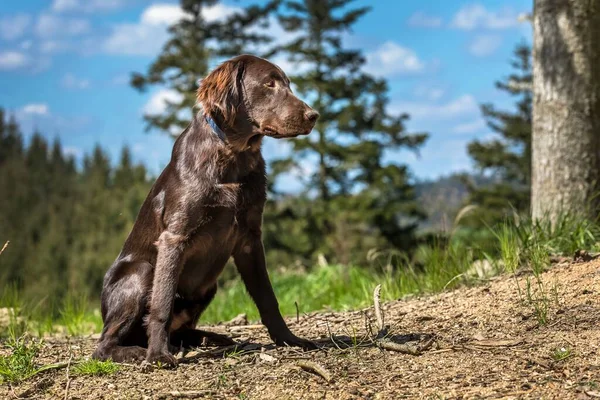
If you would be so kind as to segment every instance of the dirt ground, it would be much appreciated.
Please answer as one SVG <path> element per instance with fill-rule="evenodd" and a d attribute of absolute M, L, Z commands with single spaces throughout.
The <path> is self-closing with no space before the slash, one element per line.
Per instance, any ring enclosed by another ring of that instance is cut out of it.
<path fill-rule="evenodd" d="M 373 308 L 349 313 L 316 313 L 288 319 L 291 329 L 301 336 L 320 340 L 325 349 L 309 352 L 271 346 L 264 328 L 259 325 L 220 325 L 206 328 L 232 335 L 245 344 L 239 349 L 200 349 L 180 357 L 180 364 L 177 370 L 156 369 L 125 365 L 117 374 L 106 377 L 67 377 L 66 368 L 45 372 L 17 386 L 0 386 L 0 398 L 142 399 L 169 398 L 258 399 L 432 399 L 522 398 L 541 399 L 600 399 L 600 259 L 585 263 L 564 263 L 556 265 L 542 276 L 548 287 L 557 285 L 558 291 L 551 297 L 559 303 L 552 305 L 548 324 L 540 327 L 531 306 L 519 301 L 515 278 L 500 277 L 477 286 L 425 297 L 400 300 L 384 304 L 382 308 L 395 342 L 408 342 L 409 348 L 423 351 L 417 355 L 382 349 L 368 338 L 370 328 L 377 332 Z M 73 355 L 73 360 L 90 356 L 94 346 L 94 338 L 76 340 L 47 340 L 39 361 L 45 363 L 65 362 Z M 521 288 L 525 288 L 525 275 L 518 277 Z M 565 360 L 555 360 L 557 354 L 570 355 Z M 337 339 L 332 345 L 330 335 Z M 315 367 L 322 372 L 309 371 Z"/>

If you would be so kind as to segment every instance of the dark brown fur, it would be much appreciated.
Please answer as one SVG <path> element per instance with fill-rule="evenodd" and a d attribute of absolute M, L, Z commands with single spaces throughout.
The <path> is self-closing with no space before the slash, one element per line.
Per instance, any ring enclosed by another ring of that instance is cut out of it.
<path fill-rule="evenodd" d="M 311 342 L 297 337 L 289 330 L 281 315 L 267 272 L 261 235 L 262 214 L 266 198 L 265 163 L 260 150 L 264 135 L 280 138 L 309 134 L 319 114 L 291 93 L 288 77 L 277 66 L 257 57 L 244 55 L 225 62 L 203 80 L 198 91 L 198 101 L 204 112 L 212 117 L 226 135 L 224 142 L 212 130 L 201 113 L 195 116 L 188 127 L 175 142 L 171 160 L 154 184 L 118 257 L 105 276 L 101 304 L 104 327 L 94 358 L 118 361 L 139 360 L 175 365 L 177 361 L 169 351 L 171 346 L 197 347 L 205 340 L 226 345 L 232 341 L 227 337 L 194 329 L 198 319 L 215 295 L 217 279 L 231 255 L 272 339 L 276 344 L 311 347 Z"/>

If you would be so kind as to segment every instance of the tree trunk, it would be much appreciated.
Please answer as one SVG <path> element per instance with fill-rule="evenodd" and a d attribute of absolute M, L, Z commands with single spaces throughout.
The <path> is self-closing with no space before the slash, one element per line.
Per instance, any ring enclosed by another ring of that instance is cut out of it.
<path fill-rule="evenodd" d="M 593 218 L 598 217 L 600 170 L 600 78 L 600 2 L 596 0 L 535 0 L 534 13 L 534 41 L 533 64 L 534 104 L 533 113 L 532 154 L 532 218 L 537 219 L 548 218 L 554 223 L 561 214 L 577 215 Z"/>

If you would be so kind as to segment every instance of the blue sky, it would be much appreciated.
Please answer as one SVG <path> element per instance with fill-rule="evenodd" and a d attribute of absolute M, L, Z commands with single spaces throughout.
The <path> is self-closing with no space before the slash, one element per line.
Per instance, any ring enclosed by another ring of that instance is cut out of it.
<path fill-rule="evenodd" d="M 123 144 L 130 145 L 136 159 L 143 162 L 156 173 L 169 161 L 172 139 L 158 132 L 145 133 L 142 117 L 145 112 L 160 112 L 164 99 L 173 95 L 160 87 L 141 94 L 127 85 L 130 72 L 144 72 L 167 38 L 166 27 L 178 17 L 177 1 L 107 0 L 22 0 L 0 2 L 0 106 L 17 116 L 27 137 L 36 128 L 49 138 L 59 136 L 67 153 L 80 157 L 98 142 L 116 160 Z M 494 81 L 510 73 L 508 62 L 515 45 L 523 40 L 531 41 L 530 23 L 518 21 L 518 15 L 531 11 L 532 0 L 371 1 L 357 0 L 356 5 L 371 5 L 372 9 L 344 39 L 347 46 L 361 49 L 367 57 L 369 72 L 388 79 L 390 86 L 390 110 L 412 114 L 407 126 L 409 131 L 428 131 L 431 137 L 418 156 L 407 152 L 392 155 L 411 166 L 415 178 L 424 179 L 473 168 L 466 153 L 466 144 L 474 138 L 492 137 L 480 114 L 478 103 L 490 102 L 510 108 L 511 100 L 494 88 Z M 208 12 L 207 18 L 218 18 L 251 1 L 227 0 Z M 264 150 L 267 158 L 286 152 L 286 145 L 268 138 Z"/>

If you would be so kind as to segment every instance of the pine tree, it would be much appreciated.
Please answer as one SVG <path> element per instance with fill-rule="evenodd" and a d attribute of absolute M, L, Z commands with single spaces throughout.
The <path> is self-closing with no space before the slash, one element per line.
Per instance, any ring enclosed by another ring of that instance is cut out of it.
<path fill-rule="evenodd" d="M 292 150 L 291 157 L 273 162 L 273 171 L 278 173 L 302 170 L 304 165 L 316 162 L 316 170 L 301 172 L 307 179 L 305 194 L 314 200 L 310 212 L 314 248 L 341 262 L 348 262 L 353 253 L 367 254 L 365 248 L 376 246 L 408 248 L 416 221 L 423 217 L 414 200 L 414 193 L 406 166 L 393 162 L 384 162 L 384 156 L 404 148 L 416 149 L 426 140 L 427 134 L 406 134 L 404 125 L 408 116 L 388 114 L 388 88 L 385 80 L 376 78 L 364 72 L 365 59 L 359 51 L 343 48 L 342 37 L 370 9 L 366 7 L 348 9 L 353 0 L 306 0 L 286 2 L 279 19 L 284 29 L 297 38 L 281 47 L 291 61 L 302 66 L 300 74 L 288 71 L 301 96 L 310 100 L 311 104 L 321 115 L 311 136 L 291 140 Z"/>
<path fill-rule="evenodd" d="M 131 85 L 141 91 L 152 85 L 160 85 L 177 93 L 166 104 L 166 111 L 159 115 L 145 115 L 148 129 L 155 128 L 177 135 L 187 126 L 196 98 L 197 81 L 208 74 L 212 63 L 220 59 L 237 55 L 251 48 L 266 44 L 271 38 L 259 32 L 260 28 L 264 28 L 268 22 L 268 17 L 278 6 L 279 0 L 268 1 L 264 6 L 252 5 L 229 16 L 225 20 L 209 21 L 205 16 L 205 10 L 219 3 L 215 0 L 181 0 L 181 7 L 185 14 L 184 18 L 169 28 L 171 37 L 164 47 L 162 52 L 150 66 L 146 74 L 134 73 L 131 79 Z"/>
<path fill-rule="evenodd" d="M 14 116 L 10 116 L 8 123 L 5 123 L 4 118 L 4 112 L 2 111 L 0 118 L 2 118 L 2 131 L 0 151 L 0 163 L 10 157 L 19 157 L 23 151 L 23 142 L 22 137 L 19 131 L 19 128 Z"/>
<path fill-rule="evenodd" d="M 0 139 L 0 192 L 9 194 L 0 196 L 0 241 L 2 246 L 7 241 L 11 241 L 10 250 L 4 253 L 0 260 L 0 278 L 5 282 L 10 282 L 18 286 L 22 285 L 24 278 L 24 271 L 23 260 L 29 251 L 28 245 L 31 235 L 24 227 L 24 222 L 30 212 L 26 207 L 31 196 L 31 192 L 28 182 L 28 176 L 24 158 L 22 137 L 14 116 L 10 116 L 7 122 L 3 111 L 0 115 L 2 117 Z"/>
<path fill-rule="evenodd" d="M 50 144 L 41 134 L 34 134 L 27 146 L 23 146 L 23 137 L 14 118 L 7 120 L 0 108 L 0 191 L 5 190 L 0 198 L 0 242 L 11 241 L 10 245 L 0 258 L 0 293 L 8 285 L 15 285 L 23 294 L 25 300 L 49 309 L 57 305 L 70 293 L 80 296 L 87 294 L 90 299 L 98 300 L 105 271 L 115 258 L 131 228 L 140 206 L 150 187 L 145 168 L 132 162 L 128 148 L 123 149 L 121 161 L 117 167 L 112 167 L 104 150 L 96 147 L 91 155 L 85 155 L 83 169 L 77 169 L 73 157 L 66 157 L 58 138 Z"/>
<path fill-rule="evenodd" d="M 525 44 L 521 44 L 516 47 L 511 65 L 515 72 L 495 84 L 497 88 L 516 97 L 515 111 L 499 110 L 491 104 L 481 105 L 482 113 L 492 131 L 498 134 L 497 138 L 486 141 L 475 140 L 469 144 L 468 151 L 478 169 L 489 178 L 490 183 L 481 186 L 469 185 L 470 194 L 468 202 L 480 206 L 471 219 L 475 225 L 483 221 L 488 224 L 500 222 L 514 211 L 525 214 L 529 212 L 531 189 L 531 145 L 532 123 L 532 91 L 531 48 Z"/>

